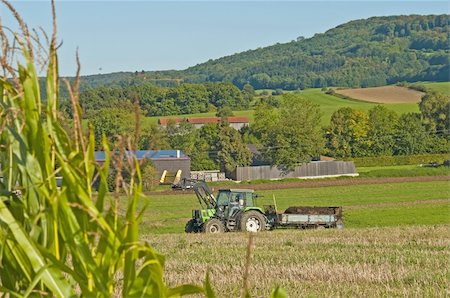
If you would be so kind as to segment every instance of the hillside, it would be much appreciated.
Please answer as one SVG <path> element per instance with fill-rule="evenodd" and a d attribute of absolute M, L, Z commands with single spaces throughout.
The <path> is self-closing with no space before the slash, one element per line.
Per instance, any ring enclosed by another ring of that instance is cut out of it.
<path fill-rule="evenodd" d="M 82 89 L 107 85 L 127 86 L 140 84 L 144 82 L 152 82 L 160 86 L 168 87 L 177 85 L 181 82 L 197 83 L 204 82 L 232 82 L 239 87 L 249 82 L 255 89 L 274 89 L 279 88 L 287 90 L 335 86 L 348 87 L 362 87 L 381 86 L 402 81 L 449 81 L 450 49 L 449 37 L 450 27 L 450 15 L 430 15 L 426 16 L 412 15 L 406 16 L 377 17 L 349 22 L 307 39 L 300 37 L 295 41 L 252 50 L 205 62 L 181 71 L 146 71 L 126 72 L 86 76 L 82 77 Z"/>
<path fill-rule="evenodd" d="M 399 81 L 449 81 L 449 41 L 448 37 L 450 20 L 448 15 L 432 16 L 414 16 L 373 17 L 369 19 L 352 21 L 308 39 L 300 39 L 284 44 L 279 44 L 226 57 L 191 67 L 183 72 L 189 82 L 229 80 L 239 86 L 249 82 L 256 88 L 273 88 L 292 89 L 312 87 L 335 86 L 360 87 L 377 86 L 395 83 Z"/>

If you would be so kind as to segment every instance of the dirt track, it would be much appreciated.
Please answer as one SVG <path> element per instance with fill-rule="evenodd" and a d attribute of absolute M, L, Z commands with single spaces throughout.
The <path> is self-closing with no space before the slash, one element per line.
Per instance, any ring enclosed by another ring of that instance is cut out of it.
<path fill-rule="evenodd" d="M 450 176 L 422 176 L 420 177 L 393 177 L 371 178 L 351 178 L 341 179 L 311 180 L 303 180 L 284 182 L 273 182 L 262 184 L 239 184 L 237 183 L 235 188 L 248 188 L 258 190 L 287 189 L 290 188 L 317 188 L 321 187 L 344 186 L 354 185 L 377 184 L 393 183 L 416 182 L 445 181 L 450 181 Z M 154 195 L 163 194 L 184 194 L 193 192 L 191 191 L 173 191 L 171 189 L 161 192 L 153 192 L 148 194 Z M 215 189 L 224 188 L 234 188 L 228 184 L 223 186 L 219 185 L 214 186 Z"/>

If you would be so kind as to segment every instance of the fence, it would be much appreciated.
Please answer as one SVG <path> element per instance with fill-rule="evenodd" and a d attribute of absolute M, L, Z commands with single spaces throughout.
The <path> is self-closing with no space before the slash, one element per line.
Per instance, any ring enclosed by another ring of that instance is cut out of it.
<path fill-rule="evenodd" d="M 293 171 L 287 172 L 279 169 L 275 166 L 259 166 L 237 167 L 236 170 L 229 175 L 231 179 L 238 181 L 250 180 L 269 179 L 296 178 L 320 178 L 344 176 L 358 176 L 354 163 L 351 161 L 315 161 L 296 167 Z"/>

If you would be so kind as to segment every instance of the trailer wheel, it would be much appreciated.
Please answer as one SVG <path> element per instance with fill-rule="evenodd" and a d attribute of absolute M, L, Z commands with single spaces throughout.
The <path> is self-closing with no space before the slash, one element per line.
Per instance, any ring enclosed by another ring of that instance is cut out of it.
<path fill-rule="evenodd" d="M 266 222 L 265 217 L 260 213 L 256 211 L 250 211 L 246 212 L 241 215 L 240 224 L 240 228 L 242 231 L 253 232 L 258 232 L 263 231 L 265 230 Z"/>
<path fill-rule="evenodd" d="M 186 223 L 185 230 L 186 233 L 197 233 L 199 232 L 197 227 L 195 225 L 196 221 L 193 219 L 190 220 Z"/>
<path fill-rule="evenodd" d="M 203 232 L 208 233 L 221 233 L 225 232 L 225 228 L 223 224 L 219 219 L 214 218 L 207 221 L 203 224 Z"/>

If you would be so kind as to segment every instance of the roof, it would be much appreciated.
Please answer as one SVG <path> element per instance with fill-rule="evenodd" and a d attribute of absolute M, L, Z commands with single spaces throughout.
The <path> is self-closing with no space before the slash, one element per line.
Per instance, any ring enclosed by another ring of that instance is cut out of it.
<path fill-rule="evenodd" d="M 173 123 L 178 123 L 182 122 L 183 119 L 181 118 L 159 118 L 158 123 L 161 125 L 166 125 L 170 123 L 170 122 Z"/>
<path fill-rule="evenodd" d="M 187 122 L 194 124 L 216 123 L 220 123 L 221 119 L 220 117 L 191 117 L 187 118 Z M 249 118 L 245 116 L 231 116 L 226 119 L 230 123 L 247 123 L 249 122 Z M 169 124 L 169 122 L 175 123 L 179 123 L 183 121 L 185 119 L 179 118 L 159 118 L 159 121 L 158 121 L 160 125 L 165 125 Z"/>
<path fill-rule="evenodd" d="M 192 124 L 196 124 L 213 123 L 218 123 L 220 122 L 220 118 L 218 117 L 200 117 L 196 118 L 188 118 L 188 122 Z"/>
<path fill-rule="evenodd" d="M 233 117 L 228 117 L 228 122 L 231 123 L 249 123 L 249 118 L 245 116 L 231 116 Z"/>
<path fill-rule="evenodd" d="M 252 189 L 219 189 L 219 191 L 223 191 L 238 192 L 254 192 L 254 190 Z"/>
<path fill-rule="evenodd" d="M 126 151 L 126 154 L 129 155 L 134 154 L 137 158 L 139 160 L 146 158 L 154 160 L 157 159 L 189 159 L 189 155 L 188 157 L 183 151 L 177 150 L 138 150 L 136 151 Z M 97 161 L 105 161 L 106 156 L 104 151 L 96 151 L 94 154 L 96 162 Z"/>

